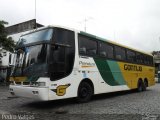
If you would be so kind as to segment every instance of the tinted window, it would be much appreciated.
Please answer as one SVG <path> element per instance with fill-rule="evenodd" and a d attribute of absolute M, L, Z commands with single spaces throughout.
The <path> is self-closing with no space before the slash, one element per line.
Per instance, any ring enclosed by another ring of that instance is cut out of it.
<path fill-rule="evenodd" d="M 126 60 L 125 49 L 121 47 L 115 46 L 115 56 L 117 60 Z"/>
<path fill-rule="evenodd" d="M 136 56 L 137 59 L 137 63 L 143 63 L 143 55 L 139 53 L 137 53 Z"/>
<path fill-rule="evenodd" d="M 35 76 L 37 77 L 41 76 L 42 77 L 47 75 L 46 72 L 48 71 L 47 58 L 48 45 L 46 44 L 41 44 L 39 45 L 26 47 L 24 51 L 22 51 L 22 50 L 18 52 L 17 50 L 17 52 L 16 63 L 13 75 L 16 76 L 21 76 L 26 75 L 24 76 L 31 77 Z"/>
<path fill-rule="evenodd" d="M 93 40 L 90 39 L 90 38 L 83 36 L 79 35 L 78 39 L 79 37 L 79 54 L 93 56 L 97 54 L 97 42 Z"/>
<path fill-rule="evenodd" d="M 109 58 L 113 58 L 113 46 L 110 45 L 106 43 L 99 43 L 99 55 L 102 57 Z"/>
<path fill-rule="evenodd" d="M 149 64 L 152 65 L 153 65 L 153 57 L 149 56 L 148 59 L 149 57 Z"/>
<path fill-rule="evenodd" d="M 31 43 L 36 42 L 47 40 L 50 40 L 52 36 L 53 29 L 43 29 L 45 30 L 36 31 L 38 32 L 33 32 L 33 33 L 22 36 L 20 40 L 19 40 L 17 44 L 21 46 L 22 45 Z"/>
<path fill-rule="evenodd" d="M 145 55 L 144 56 L 144 64 L 150 65 L 149 64 L 149 56 Z"/>
<path fill-rule="evenodd" d="M 75 40 L 74 33 L 75 32 L 64 29 L 59 28 L 55 28 L 54 32 L 53 43 L 57 43 L 61 45 L 65 45 L 63 46 L 55 46 L 54 45 L 55 49 L 52 48 L 51 52 L 51 56 L 50 61 L 52 62 L 52 66 L 50 71 L 52 72 L 51 80 L 56 80 L 64 77 L 70 74 L 72 71 L 74 63 L 75 51 Z M 65 47 L 68 46 L 70 47 Z"/>
<path fill-rule="evenodd" d="M 136 57 L 135 52 L 131 51 L 132 50 L 127 50 L 127 60 L 131 62 L 135 62 L 136 61 Z"/>
<path fill-rule="evenodd" d="M 54 42 L 61 44 L 67 44 L 72 46 L 73 48 L 74 46 L 74 32 L 72 31 L 67 30 L 60 28 L 55 28 L 54 34 L 55 34 L 54 38 Z"/>
<path fill-rule="evenodd" d="M 146 62 L 144 62 L 148 65 L 153 65 L 153 58 L 150 56 L 146 56 Z"/>

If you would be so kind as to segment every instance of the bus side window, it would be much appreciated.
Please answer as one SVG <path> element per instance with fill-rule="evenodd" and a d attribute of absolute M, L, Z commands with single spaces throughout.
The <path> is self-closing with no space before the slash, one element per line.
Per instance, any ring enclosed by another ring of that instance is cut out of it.
<path fill-rule="evenodd" d="M 103 57 L 107 57 L 107 55 L 105 51 L 100 51 L 100 56 Z"/>
<path fill-rule="evenodd" d="M 141 64 L 142 64 L 144 60 L 144 56 L 142 54 L 138 53 L 136 53 L 137 62 Z"/>
<path fill-rule="evenodd" d="M 82 54 L 86 54 L 86 48 L 84 47 L 80 48 L 79 49 L 79 53 Z"/>
<path fill-rule="evenodd" d="M 148 65 L 151 65 L 152 67 L 153 63 L 153 58 L 151 56 L 147 56 L 148 61 Z"/>
<path fill-rule="evenodd" d="M 80 55 L 93 56 L 93 57 L 96 56 L 97 52 L 97 41 L 93 40 L 91 40 L 91 38 L 81 35 L 78 36 L 79 42 L 79 53 Z"/>
<path fill-rule="evenodd" d="M 92 50 L 88 50 L 88 54 L 90 55 L 94 55 L 92 56 L 96 55 L 96 50 L 94 49 L 90 49 Z"/>
<path fill-rule="evenodd" d="M 144 55 L 144 61 L 146 65 L 147 65 L 151 64 L 149 62 L 149 56 L 148 55 Z"/>
<path fill-rule="evenodd" d="M 153 65 L 153 57 L 149 57 L 149 61 L 150 65 Z"/>
<path fill-rule="evenodd" d="M 117 46 L 115 46 L 115 56 L 117 60 L 126 60 L 126 58 L 125 49 L 121 47 Z"/>
<path fill-rule="evenodd" d="M 99 44 L 99 56 L 102 57 L 106 58 L 113 59 L 113 55 L 114 57 L 113 52 L 113 46 L 107 43 L 101 42 Z"/>
<path fill-rule="evenodd" d="M 152 60 L 153 62 L 152 57 L 148 56 L 148 64 L 150 65 L 154 64 L 152 62 Z"/>
<path fill-rule="evenodd" d="M 127 49 L 127 60 L 130 62 L 136 62 L 136 56 L 134 51 Z"/>

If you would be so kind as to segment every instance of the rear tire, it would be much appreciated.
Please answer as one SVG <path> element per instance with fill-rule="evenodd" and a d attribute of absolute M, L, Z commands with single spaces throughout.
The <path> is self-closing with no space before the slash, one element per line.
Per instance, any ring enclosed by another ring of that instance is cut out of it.
<path fill-rule="evenodd" d="M 143 91 L 146 91 L 147 86 L 147 82 L 145 80 L 143 83 Z"/>
<path fill-rule="evenodd" d="M 82 103 L 87 102 L 90 100 L 93 94 L 93 89 L 90 84 L 86 82 L 82 82 L 79 87 L 78 90 L 78 92 L 77 101 Z"/>
<path fill-rule="evenodd" d="M 143 90 L 143 82 L 141 81 L 138 82 L 137 90 L 138 92 L 142 92 Z"/>

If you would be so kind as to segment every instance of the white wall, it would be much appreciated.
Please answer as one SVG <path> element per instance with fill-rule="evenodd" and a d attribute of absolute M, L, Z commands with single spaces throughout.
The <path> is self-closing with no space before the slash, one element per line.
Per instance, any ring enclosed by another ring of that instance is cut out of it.
<path fill-rule="evenodd" d="M 18 42 L 19 39 L 21 35 L 22 35 L 29 32 L 30 31 L 27 31 L 23 32 L 15 34 L 10 35 L 7 37 L 12 37 L 12 39 L 16 42 Z"/>

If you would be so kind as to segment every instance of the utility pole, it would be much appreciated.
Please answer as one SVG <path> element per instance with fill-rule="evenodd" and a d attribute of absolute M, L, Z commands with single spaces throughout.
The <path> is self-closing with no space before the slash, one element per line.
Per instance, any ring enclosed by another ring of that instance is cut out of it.
<path fill-rule="evenodd" d="M 36 12 L 36 0 L 35 1 L 35 7 L 34 5 L 35 9 L 35 29 L 37 29 L 37 25 L 36 18 L 37 17 L 36 14 L 37 10 Z"/>
<path fill-rule="evenodd" d="M 94 18 L 91 17 L 85 17 L 85 19 L 80 22 L 77 23 L 84 23 L 84 30 L 86 33 L 87 29 L 87 22 L 92 19 Z"/>
<path fill-rule="evenodd" d="M 116 32 L 114 28 L 114 41 L 116 41 Z"/>
<path fill-rule="evenodd" d="M 85 17 L 84 22 L 85 24 L 84 29 L 86 33 L 86 25 L 87 19 Z"/>

